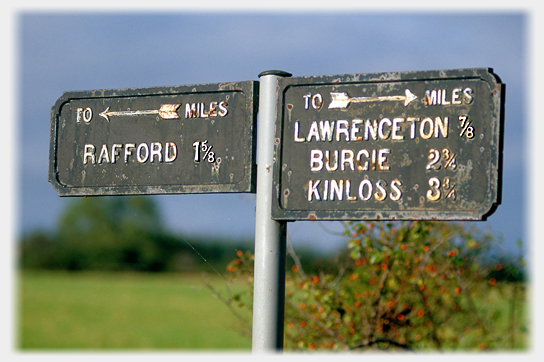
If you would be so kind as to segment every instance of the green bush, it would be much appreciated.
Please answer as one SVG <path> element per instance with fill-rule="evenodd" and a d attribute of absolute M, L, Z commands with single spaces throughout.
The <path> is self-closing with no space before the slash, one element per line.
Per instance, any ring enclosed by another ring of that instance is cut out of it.
<path fill-rule="evenodd" d="M 336 267 L 307 272 L 295 253 L 291 252 L 294 262 L 286 277 L 285 346 L 286 350 L 371 350 L 384 348 L 403 350 L 447 350 L 516 349 L 526 347 L 526 327 L 523 315 L 525 295 L 524 287 L 511 288 L 508 284 L 497 281 L 490 273 L 496 266 L 490 256 L 493 235 L 455 223 L 414 221 L 410 222 L 346 223 L 347 249 L 337 257 Z M 227 269 L 234 280 L 248 280 L 248 288 L 227 300 L 228 304 L 251 309 L 253 255 L 249 252 L 238 252 L 236 259 L 231 262 Z"/>

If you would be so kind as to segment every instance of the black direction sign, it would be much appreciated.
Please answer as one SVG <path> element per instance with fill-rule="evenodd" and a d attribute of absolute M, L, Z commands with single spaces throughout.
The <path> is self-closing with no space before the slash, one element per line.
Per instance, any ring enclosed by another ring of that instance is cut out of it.
<path fill-rule="evenodd" d="M 217 84 L 147 88 L 121 89 L 67 92 L 61 96 L 51 110 L 51 124 L 49 180 L 60 196 L 194 193 L 239 192 L 255 192 L 255 131 L 258 82 L 248 81 Z"/>
<path fill-rule="evenodd" d="M 290 78 L 281 78 L 278 101 L 272 217 L 277 220 L 482 220 L 494 211 L 500 200 L 504 86 L 491 69 L 465 69 L 459 70 L 409 72 Z"/>

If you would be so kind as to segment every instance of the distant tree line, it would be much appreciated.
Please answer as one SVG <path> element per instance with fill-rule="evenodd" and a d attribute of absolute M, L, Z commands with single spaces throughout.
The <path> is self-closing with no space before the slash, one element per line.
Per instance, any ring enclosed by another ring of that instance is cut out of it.
<path fill-rule="evenodd" d="M 237 248 L 249 248 L 252 244 L 252 240 L 240 240 L 188 237 L 168 231 L 164 226 L 155 200 L 150 197 L 132 196 L 79 198 L 68 204 L 61 216 L 54 231 L 35 230 L 24 235 L 18 245 L 18 263 L 21 268 L 30 269 L 71 270 L 143 271 L 150 272 L 173 271 L 179 272 L 207 270 L 225 270 L 226 265 L 236 253 Z"/>
<path fill-rule="evenodd" d="M 191 237 L 169 231 L 164 225 L 155 199 L 147 196 L 105 196 L 78 198 L 68 203 L 53 231 L 34 230 L 22 236 L 18 246 L 17 262 L 20 268 L 32 269 L 67 270 L 73 271 L 86 270 L 168 272 L 215 271 L 222 273 L 238 252 L 254 251 L 253 239 L 237 240 L 229 238 Z M 342 267 L 339 260 L 346 256 L 348 249 L 342 249 L 335 253 L 325 253 L 317 248 L 297 247 L 295 251 L 307 272 L 326 269 L 333 273 Z M 505 254 L 498 257 L 494 254 L 490 260 L 490 277 L 498 281 L 522 281 L 526 278 L 523 261 L 520 257 Z M 286 258 L 287 268 L 293 267 L 294 261 L 290 258 Z"/>

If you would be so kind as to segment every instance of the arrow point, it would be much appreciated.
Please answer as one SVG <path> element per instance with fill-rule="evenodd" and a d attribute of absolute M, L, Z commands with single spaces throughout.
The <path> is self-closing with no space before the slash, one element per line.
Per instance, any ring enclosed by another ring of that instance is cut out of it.
<path fill-rule="evenodd" d="M 406 106 L 419 97 L 415 96 L 409 89 L 406 89 L 405 92 L 406 97 L 405 98 L 405 103 L 404 105 Z"/>
<path fill-rule="evenodd" d="M 108 112 L 110 108 L 109 105 L 104 111 L 99 114 L 99 115 L 103 117 L 109 122 Z"/>

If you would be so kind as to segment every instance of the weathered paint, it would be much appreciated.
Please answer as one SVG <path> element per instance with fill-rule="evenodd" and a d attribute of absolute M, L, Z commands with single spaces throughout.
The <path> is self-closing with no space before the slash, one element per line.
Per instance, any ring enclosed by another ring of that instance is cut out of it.
<path fill-rule="evenodd" d="M 500 203 L 501 186 L 504 85 L 491 69 L 474 69 L 366 74 L 289 78 L 281 79 L 277 109 L 276 136 L 273 195 L 273 219 L 280 220 L 481 220 L 490 215 Z"/>
<path fill-rule="evenodd" d="M 100 90 L 65 92 L 51 109 L 51 124 L 49 180 L 60 196 L 153 194 L 247 192 L 255 192 L 255 141 L 258 87 L 258 82 L 248 81 L 216 84 L 144 88 Z"/>

